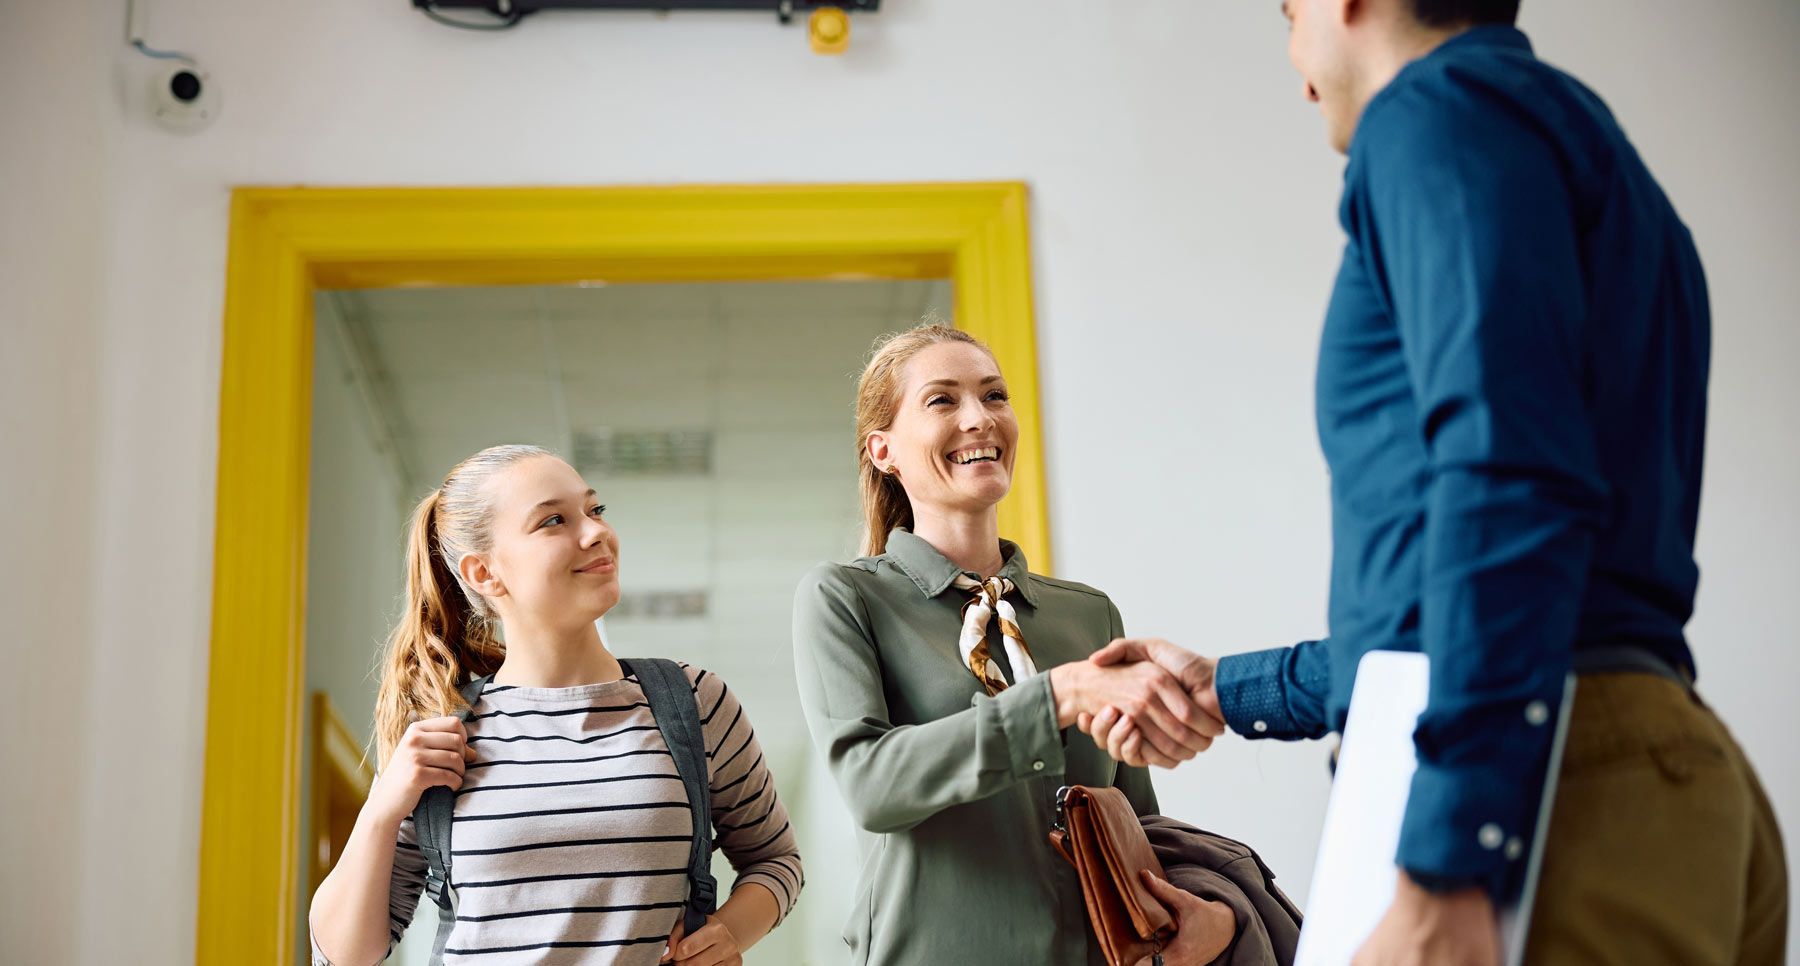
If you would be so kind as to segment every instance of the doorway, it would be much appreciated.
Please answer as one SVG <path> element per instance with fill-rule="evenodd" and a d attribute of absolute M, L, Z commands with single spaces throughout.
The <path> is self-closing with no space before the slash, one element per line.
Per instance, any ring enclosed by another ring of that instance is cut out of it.
<path fill-rule="evenodd" d="M 952 320 L 991 345 L 1011 385 L 1023 441 L 1012 495 L 1001 507 L 1001 528 L 1049 573 L 1050 560 L 1030 286 L 1026 191 L 1020 183 L 926 185 L 476 189 L 239 189 L 234 198 L 226 298 L 205 785 L 203 803 L 197 960 L 205 964 L 285 960 L 300 940 L 295 914 L 302 889 L 303 768 L 315 321 L 320 290 L 367 291 L 427 287 L 619 287 L 682 283 L 948 280 Z"/>

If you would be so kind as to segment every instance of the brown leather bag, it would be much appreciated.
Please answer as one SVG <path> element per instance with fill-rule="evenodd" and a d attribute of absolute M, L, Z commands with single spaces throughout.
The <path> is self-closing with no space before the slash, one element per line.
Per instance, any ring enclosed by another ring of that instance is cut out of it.
<path fill-rule="evenodd" d="M 1168 912 L 1143 884 L 1138 872 L 1146 868 L 1159 878 L 1167 878 L 1130 803 L 1118 788 L 1079 786 L 1062 787 L 1057 793 L 1058 821 L 1049 836 L 1051 845 L 1076 868 L 1092 927 L 1111 966 L 1134 966 L 1147 957 L 1160 965 L 1162 949 L 1176 928 Z"/>

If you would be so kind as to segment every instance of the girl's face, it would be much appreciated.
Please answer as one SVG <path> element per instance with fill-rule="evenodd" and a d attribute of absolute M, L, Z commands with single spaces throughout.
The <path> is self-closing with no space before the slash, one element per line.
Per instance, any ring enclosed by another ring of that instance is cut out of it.
<path fill-rule="evenodd" d="M 494 504 L 492 544 L 488 554 L 467 556 L 461 564 L 467 583 L 490 600 L 504 620 L 523 619 L 536 626 L 574 627 L 595 621 L 614 606 L 619 598 L 617 535 L 606 522 L 595 493 L 572 467 L 558 458 L 544 456 L 524 460 L 490 482 Z"/>
<path fill-rule="evenodd" d="M 1005 382 L 994 359 L 979 347 L 961 342 L 944 342 L 922 349 L 906 364 L 899 403 L 890 428 L 871 433 L 865 442 L 870 457 L 879 469 L 893 468 L 916 512 L 981 510 L 994 507 L 1010 490 L 1018 430 Z"/>

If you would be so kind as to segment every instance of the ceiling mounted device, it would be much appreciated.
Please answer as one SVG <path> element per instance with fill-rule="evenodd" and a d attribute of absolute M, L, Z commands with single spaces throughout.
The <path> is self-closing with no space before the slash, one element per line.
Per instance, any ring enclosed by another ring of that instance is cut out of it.
<path fill-rule="evenodd" d="M 823 54 L 842 54 L 848 47 L 850 34 L 849 13 L 878 13 L 881 0 L 662 0 L 656 3 L 645 0 L 412 0 L 412 5 L 436 22 L 459 28 L 478 30 L 504 30 L 516 26 L 529 15 L 548 10 L 661 11 L 741 11 L 773 13 L 783 25 L 791 22 L 795 14 L 808 14 L 809 42 L 814 51 Z"/>

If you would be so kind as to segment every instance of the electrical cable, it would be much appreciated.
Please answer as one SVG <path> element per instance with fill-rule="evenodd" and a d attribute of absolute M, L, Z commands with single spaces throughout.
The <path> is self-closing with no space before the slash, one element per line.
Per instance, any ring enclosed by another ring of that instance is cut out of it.
<path fill-rule="evenodd" d="M 136 28 L 135 9 L 135 0 L 127 0 L 126 15 L 126 38 L 129 45 L 147 57 L 158 59 L 177 60 L 192 65 L 197 63 L 193 57 L 182 52 L 161 50 L 149 47 L 140 37 Z"/>
<path fill-rule="evenodd" d="M 463 20 L 443 15 L 434 4 L 419 6 L 420 11 L 428 18 L 443 25 L 467 30 L 484 31 L 499 31 L 513 28 L 525 17 L 528 11 L 515 10 L 501 18 L 487 22 L 479 22 Z"/>
<path fill-rule="evenodd" d="M 142 39 L 133 39 L 129 44 L 141 53 L 152 58 L 178 60 L 191 64 L 196 62 L 191 56 L 184 53 L 172 51 L 162 51 L 148 47 Z"/>

